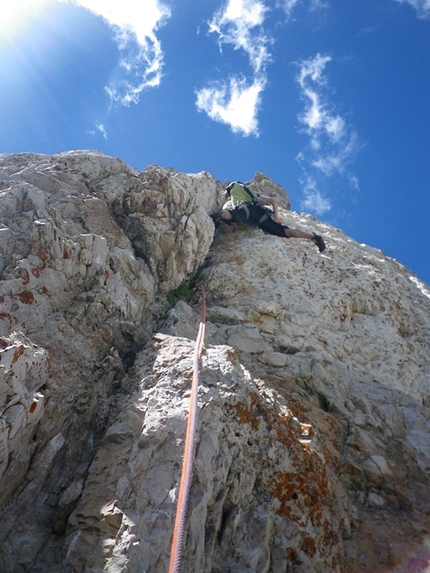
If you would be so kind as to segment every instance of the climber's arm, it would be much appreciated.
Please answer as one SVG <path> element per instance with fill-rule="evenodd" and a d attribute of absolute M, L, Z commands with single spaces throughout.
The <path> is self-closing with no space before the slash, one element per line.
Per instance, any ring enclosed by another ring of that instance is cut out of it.
<path fill-rule="evenodd" d="M 278 205 L 276 197 L 260 196 L 260 197 L 262 204 L 271 205 L 273 209 L 274 215 L 274 219 L 277 223 L 281 222 L 279 218 Z"/>

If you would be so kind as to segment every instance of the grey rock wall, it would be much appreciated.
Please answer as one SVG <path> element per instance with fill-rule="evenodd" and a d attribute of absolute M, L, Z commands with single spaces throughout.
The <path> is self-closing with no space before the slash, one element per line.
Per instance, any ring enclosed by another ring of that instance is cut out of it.
<path fill-rule="evenodd" d="M 322 255 L 310 241 L 277 238 L 242 226 L 225 226 L 215 231 L 209 215 L 221 207 L 223 186 L 206 173 L 189 175 L 151 165 L 140 173 L 120 160 L 85 150 L 49 156 L 26 154 L 0 157 L 0 521 L 0 570 L 8 572 L 167 572 L 181 467 L 194 352 L 201 305 L 200 285 L 205 281 L 208 319 L 200 375 L 198 431 L 182 570 L 192 572 L 393 572 L 428 562 L 430 434 L 429 404 L 430 366 L 430 288 L 397 262 L 305 214 L 292 212 L 284 190 L 260 172 L 250 184 L 263 194 L 278 196 L 285 224 L 324 235 L 328 248 Z M 171 291 L 186 283 L 181 300 L 171 309 Z"/>

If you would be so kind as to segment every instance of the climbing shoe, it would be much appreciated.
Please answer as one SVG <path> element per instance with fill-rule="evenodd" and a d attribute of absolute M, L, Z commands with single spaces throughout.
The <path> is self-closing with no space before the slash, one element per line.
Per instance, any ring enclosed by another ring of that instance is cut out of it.
<path fill-rule="evenodd" d="M 322 252 L 324 251 L 326 247 L 323 239 L 321 236 L 314 233 L 313 234 L 315 239 L 315 243 L 318 247 L 320 252 Z"/>

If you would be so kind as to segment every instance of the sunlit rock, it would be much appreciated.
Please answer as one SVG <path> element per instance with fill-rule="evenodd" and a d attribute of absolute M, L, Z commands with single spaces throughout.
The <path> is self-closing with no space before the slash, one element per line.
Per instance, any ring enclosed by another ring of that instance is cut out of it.
<path fill-rule="evenodd" d="M 0 520 L 0 569 L 6 573 L 25 572 L 164 573 L 168 566 L 186 429 L 194 349 L 202 308 L 201 287 L 205 286 L 207 309 L 206 339 L 199 373 L 198 427 L 182 568 L 188 572 L 355 573 L 405 571 L 426 559 L 430 525 L 430 416 L 430 289 L 399 263 L 306 214 L 294 213 L 283 189 L 260 172 L 248 183 L 262 194 L 278 196 L 281 217 L 288 226 L 322 234 L 328 247 L 324 253 L 305 240 L 279 238 L 236 224 L 215 229 L 209 215 L 221 207 L 223 186 L 208 173 L 186 174 L 151 165 L 140 173 L 120 160 L 89 150 L 52 155 L 24 154 L 0 157 Z"/>

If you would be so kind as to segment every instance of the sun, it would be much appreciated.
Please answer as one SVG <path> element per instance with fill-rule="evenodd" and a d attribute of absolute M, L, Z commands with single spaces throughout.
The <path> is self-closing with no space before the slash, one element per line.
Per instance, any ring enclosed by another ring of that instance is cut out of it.
<path fill-rule="evenodd" d="M 4 3 L 0 10 L 0 43 L 13 40 L 18 35 L 24 32 L 26 28 L 39 19 L 48 8 L 58 3 L 58 0 L 13 0 L 10 2 Z"/>

